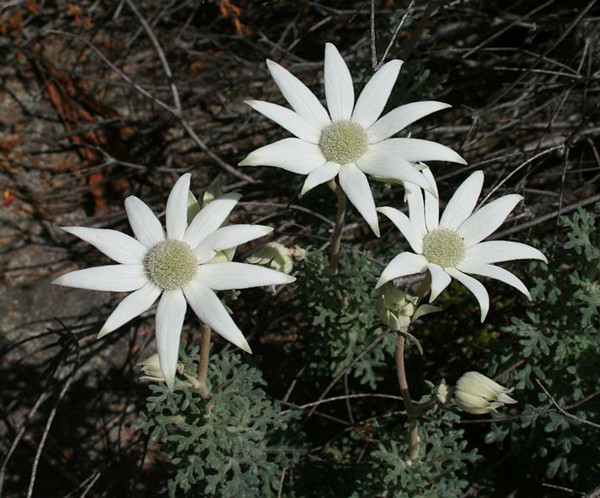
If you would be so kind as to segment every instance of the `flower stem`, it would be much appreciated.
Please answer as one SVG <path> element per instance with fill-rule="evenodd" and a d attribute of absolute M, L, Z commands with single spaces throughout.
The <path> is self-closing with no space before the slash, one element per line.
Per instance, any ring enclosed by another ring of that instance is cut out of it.
<path fill-rule="evenodd" d="M 211 328 L 205 324 L 202 327 L 202 332 L 201 353 L 200 364 L 198 370 L 198 386 L 201 391 L 202 398 L 205 399 L 208 397 L 209 393 L 207 385 L 208 367 L 210 347 L 211 337 Z"/>
<path fill-rule="evenodd" d="M 405 367 L 405 346 L 406 340 L 403 334 L 399 334 L 396 349 L 396 361 L 397 375 L 401 393 L 409 421 L 409 458 L 413 461 L 417 459 L 419 455 L 420 445 L 420 439 L 418 433 L 418 422 L 417 417 L 420 411 L 413 403 L 411 399 Z M 407 332 L 406 328 L 403 332 Z"/>
<path fill-rule="evenodd" d="M 327 184 L 330 189 L 336 194 L 338 203 L 335 225 L 332 237 L 329 270 L 330 275 L 336 275 L 338 271 L 339 256 L 341 247 L 341 238 L 345 215 L 347 201 L 346 200 L 346 195 L 333 178 Z"/>
<path fill-rule="evenodd" d="M 398 339 L 396 347 L 396 363 L 397 375 L 401 393 L 406 410 L 410 417 L 413 413 L 413 403 L 411 399 L 405 368 L 404 356 L 405 352 L 405 343 L 406 341 L 404 335 L 398 333 Z"/>

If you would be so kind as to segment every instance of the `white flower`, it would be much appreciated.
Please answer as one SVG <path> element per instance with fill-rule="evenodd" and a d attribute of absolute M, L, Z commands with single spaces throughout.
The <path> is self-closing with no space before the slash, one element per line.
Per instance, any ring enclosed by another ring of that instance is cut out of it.
<path fill-rule="evenodd" d="M 504 387 L 478 372 L 474 371 L 470 371 L 461 376 L 457 383 L 454 398 L 457 405 L 460 409 L 468 413 L 477 415 L 489 413 L 507 404 L 513 404 L 518 402 L 506 394 L 513 391 L 514 388 L 509 389 Z"/>
<path fill-rule="evenodd" d="M 166 209 L 166 236 L 160 222 L 147 205 L 133 195 L 125 199 L 125 207 L 135 238 L 113 230 L 77 227 L 64 227 L 65 231 L 90 243 L 119 264 L 73 271 L 56 279 L 54 284 L 87 289 L 120 292 L 134 291 L 122 301 L 107 319 L 98 336 L 102 337 L 144 312 L 161 296 L 156 313 L 156 338 L 161 370 L 169 388 L 173 387 L 178 357 L 179 342 L 187 305 L 186 301 L 201 320 L 226 339 L 247 352 L 252 352 L 245 338 L 224 307 L 214 291 L 291 283 L 294 277 L 269 269 L 244 263 L 228 262 L 213 259 L 217 253 L 265 235 L 272 231 L 270 227 L 255 225 L 237 225 L 221 226 L 240 198 L 239 194 L 232 193 L 224 195 L 206 205 L 188 225 L 187 218 L 190 174 L 185 174 L 175 184 L 168 198 Z"/>
<path fill-rule="evenodd" d="M 439 203 L 437 197 L 408 184 L 406 188 L 409 210 L 409 217 L 391 206 L 377 209 L 389 218 L 402 233 L 416 254 L 405 252 L 398 255 L 385 267 L 376 287 L 396 278 L 429 271 L 431 275 L 430 303 L 447 287 L 454 277 L 476 296 L 481 309 L 481 321 L 485 320 L 489 307 L 489 296 L 484 286 L 468 273 L 496 279 L 516 288 L 529 298 L 529 293 L 523 282 L 510 272 L 492 263 L 523 259 L 537 259 L 546 262 L 546 258 L 539 250 L 522 243 L 506 241 L 482 241 L 496 230 L 523 197 L 513 194 L 504 196 L 490 203 L 473 213 L 483 185 L 484 177 L 483 172 L 476 171 L 457 189 L 445 208 L 443 215 L 439 219 Z M 422 171 L 437 191 L 434 178 L 428 168 Z"/>
<path fill-rule="evenodd" d="M 465 164 L 464 160 L 449 148 L 434 142 L 409 138 L 390 138 L 408 125 L 429 114 L 451 106 L 444 103 L 432 101 L 411 103 L 398 107 L 380 118 L 402 65 L 401 60 L 392 60 L 379 69 L 366 85 L 355 103 L 352 79 L 347 66 L 335 46 L 327 42 L 325 50 L 324 81 L 327 111 L 318 99 L 301 81 L 275 62 L 267 59 L 267 66 L 276 83 L 293 110 L 263 101 L 247 101 L 252 108 L 274 121 L 297 137 L 284 139 L 253 151 L 239 165 L 273 166 L 307 176 L 301 195 L 313 188 L 334 178 L 339 174 L 339 183 L 351 202 L 379 237 L 379 230 L 374 201 L 365 173 L 381 180 L 391 180 L 414 183 L 426 189 L 432 188 L 413 163 L 421 161 L 441 160 Z"/>

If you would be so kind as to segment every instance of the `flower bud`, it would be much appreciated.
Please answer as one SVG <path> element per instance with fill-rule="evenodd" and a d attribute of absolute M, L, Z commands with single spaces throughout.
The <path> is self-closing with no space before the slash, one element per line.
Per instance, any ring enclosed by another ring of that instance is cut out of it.
<path fill-rule="evenodd" d="M 294 245 L 291 249 L 289 249 L 290 254 L 296 261 L 300 262 L 305 260 L 308 254 L 307 250 L 298 245 Z"/>
<path fill-rule="evenodd" d="M 143 374 L 140 378 L 140 380 L 150 382 L 164 382 L 165 380 L 160 367 L 159 358 L 159 354 L 153 354 L 145 360 L 138 364 Z M 177 379 L 175 381 L 177 386 L 191 386 L 190 382 Z M 177 363 L 177 373 L 184 374 L 184 365 L 181 363 Z"/>
<path fill-rule="evenodd" d="M 416 320 L 420 317 L 433 312 L 440 311 L 439 307 L 427 304 L 417 306 L 418 301 L 418 297 L 405 293 L 390 283 L 380 287 L 380 294 L 377 300 L 376 307 L 377 312 L 382 323 L 392 329 L 398 331 L 407 328 L 411 322 Z"/>
<path fill-rule="evenodd" d="M 158 354 L 153 354 L 145 360 L 138 365 L 144 375 L 140 379 L 140 380 L 152 382 L 164 382 L 164 377 L 160 368 L 159 359 Z"/>
<path fill-rule="evenodd" d="M 506 394 L 514 391 L 514 388 L 509 389 L 504 387 L 478 372 L 471 371 L 462 375 L 457 382 L 454 398 L 457 405 L 460 409 L 468 413 L 475 414 L 486 414 L 506 404 L 512 404 L 518 402 Z"/>
<path fill-rule="evenodd" d="M 247 258 L 247 261 L 252 264 L 256 264 L 276 270 L 287 274 L 291 273 L 293 266 L 293 262 L 289 250 L 281 244 L 276 242 L 269 242 L 256 251 L 253 255 Z"/>
<path fill-rule="evenodd" d="M 376 305 L 376 309 L 382 323 L 392 329 L 397 331 L 410 326 L 411 318 L 415 314 L 418 298 L 407 294 L 391 284 L 387 284 L 382 287 Z"/>
<path fill-rule="evenodd" d="M 196 199 L 196 198 L 192 192 L 188 192 L 188 207 L 187 220 L 189 224 L 200 211 L 203 208 L 209 203 L 219 197 L 222 193 L 222 189 L 220 185 L 216 184 L 207 188 L 202 195 L 200 199 Z"/>
<path fill-rule="evenodd" d="M 452 393 L 452 387 L 447 385 L 443 379 L 441 383 L 433 388 L 433 393 L 437 401 L 442 405 L 447 404 Z"/>

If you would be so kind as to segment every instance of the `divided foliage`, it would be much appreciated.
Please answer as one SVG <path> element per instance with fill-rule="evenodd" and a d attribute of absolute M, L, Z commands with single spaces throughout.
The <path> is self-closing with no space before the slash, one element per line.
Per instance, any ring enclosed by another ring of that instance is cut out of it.
<path fill-rule="evenodd" d="M 293 412 L 282 413 L 279 405 L 268 398 L 260 386 L 264 385 L 260 371 L 241 362 L 238 354 L 219 354 L 210 357 L 208 378 L 210 394 L 206 400 L 202 398 L 200 389 L 180 384 L 174 392 L 170 392 L 164 383 L 150 384 L 151 393 L 147 400 L 147 413 L 142 413 L 138 427 L 150 436 L 151 441 L 160 443 L 161 451 L 168 456 L 173 467 L 173 476 L 168 480 L 167 489 L 170 497 L 228 496 L 245 498 L 278 496 L 283 474 L 302 454 L 302 445 L 291 445 L 291 434 L 298 416 Z M 196 347 L 188 356 L 182 348 L 180 356 L 186 375 L 195 376 L 199 358 Z"/>
<path fill-rule="evenodd" d="M 600 319 L 598 311 L 600 304 L 600 233 L 598 225 L 599 204 L 591 211 L 578 210 L 573 216 L 562 218 L 563 230 L 556 240 L 547 239 L 545 253 L 551 255 L 548 271 L 535 278 L 536 285 L 530 290 L 535 307 L 526 313 L 526 319 L 514 318 L 503 339 L 497 345 L 500 350 L 489 358 L 494 371 L 499 371 L 507 365 L 523 363 L 501 379 L 507 385 L 515 386 L 521 414 L 517 419 L 494 425 L 487 435 L 486 441 L 508 448 L 515 457 L 508 461 L 517 465 L 520 473 L 542 481 L 550 479 L 562 483 L 567 482 L 586 490 L 597 485 L 600 473 L 598 415 L 600 411 L 600 377 L 597 372 L 600 361 Z M 538 268 L 543 263 L 532 263 L 531 270 Z M 595 424 L 592 430 L 586 421 Z"/>

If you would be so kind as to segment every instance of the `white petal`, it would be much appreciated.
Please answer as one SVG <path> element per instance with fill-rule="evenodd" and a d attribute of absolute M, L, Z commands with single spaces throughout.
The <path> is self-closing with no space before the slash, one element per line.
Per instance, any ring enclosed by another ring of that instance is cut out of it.
<path fill-rule="evenodd" d="M 393 258 L 383 271 L 375 287 L 378 288 L 384 284 L 396 278 L 425 272 L 427 268 L 428 261 L 421 255 L 414 254 L 409 252 L 403 252 Z"/>
<path fill-rule="evenodd" d="M 408 184 L 405 187 L 406 196 L 409 208 L 409 217 L 413 225 L 416 234 L 422 241 L 426 234 L 428 233 L 425 221 L 425 214 L 423 194 L 421 189 L 414 185 Z"/>
<path fill-rule="evenodd" d="M 325 49 L 324 72 L 325 95 L 330 116 L 333 121 L 349 119 L 351 117 L 354 104 L 354 92 L 352 78 L 347 66 L 336 47 L 332 43 L 327 43 Z"/>
<path fill-rule="evenodd" d="M 219 229 L 226 220 L 234 208 L 241 197 L 241 194 L 233 192 L 221 196 L 206 205 L 196 216 L 187 228 L 182 239 L 194 249 L 209 235 Z"/>
<path fill-rule="evenodd" d="M 296 77 L 280 65 L 270 60 L 267 60 L 267 65 L 271 74 L 284 97 L 296 112 L 317 127 L 322 128 L 331 123 L 328 113 L 313 93 Z"/>
<path fill-rule="evenodd" d="M 389 179 L 416 184 L 425 189 L 430 189 L 431 187 L 423 175 L 409 162 L 405 160 L 397 154 L 389 150 L 387 146 L 388 140 L 369 146 L 367 152 L 360 157 L 356 163 L 358 168 L 364 172 L 377 178 L 385 179 Z"/>
<path fill-rule="evenodd" d="M 530 294 L 526 286 L 520 279 L 510 272 L 502 268 L 493 265 L 485 264 L 479 265 L 468 265 L 470 266 L 459 265 L 458 269 L 466 273 L 478 275 L 495 279 L 503 282 L 517 289 L 530 299 L 531 299 Z"/>
<path fill-rule="evenodd" d="M 489 309 L 489 296 L 487 291 L 483 285 L 475 279 L 453 268 L 446 268 L 445 271 L 452 277 L 464 285 L 476 298 L 480 307 L 481 317 L 481 322 L 484 321 Z"/>
<path fill-rule="evenodd" d="M 234 322 L 215 293 L 211 289 L 194 280 L 182 288 L 188 302 L 193 310 L 200 320 L 210 327 L 217 333 L 230 342 L 251 354 L 251 350 L 241 331 Z"/>
<path fill-rule="evenodd" d="M 142 244 L 130 236 L 114 230 L 93 228 L 77 227 L 61 227 L 67 232 L 91 244 L 116 262 L 124 264 L 141 264 L 148 249 Z"/>
<path fill-rule="evenodd" d="M 370 143 L 375 143 L 390 137 L 416 121 L 434 112 L 451 107 L 449 104 L 435 101 L 425 101 L 421 102 L 416 102 L 403 105 L 394 109 L 375 122 L 367 131 Z"/>
<path fill-rule="evenodd" d="M 470 216 L 475 207 L 483 186 L 484 176 L 482 171 L 476 171 L 467 178 L 456 190 L 448 202 L 440 220 L 440 227 L 455 230 Z"/>
<path fill-rule="evenodd" d="M 394 153 L 399 155 L 409 162 L 433 161 L 445 161 L 466 164 L 464 159 L 451 149 L 439 143 L 426 140 L 407 138 L 390 138 L 385 141 L 390 142 L 389 146 L 393 149 Z"/>
<path fill-rule="evenodd" d="M 278 167 L 294 173 L 306 175 L 326 162 L 319 146 L 296 138 L 287 138 L 262 147 L 250 153 L 243 161 L 238 164 L 241 166 L 269 166 Z"/>
<path fill-rule="evenodd" d="M 156 216 L 146 204 L 138 198 L 134 196 L 129 196 L 125 201 L 125 208 L 130 225 L 137 240 L 150 249 L 159 242 L 165 239 L 165 235 L 161 223 Z"/>
<path fill-rule="evenodd" d="M 334 178 L 338 173 L 340 169 L 340 165 L 337 163 L 328 161 L 323 165 L 310 172 L 304 183 L 300 196 L 303 195 L 313 188 Z"/>
<path fill-rule="evenodd" d="M 206 237 L 197 248 L 197 252 L 202 253 L 203 249 L 217 251 L 233 248 L 250 241 L 264 236 L 272 232 L 274 228 L 260 225 L 229 225 L 215 231 Z"/>
<path fill-rule="evenodd" d="M 201 265 L 195 278 L 200 283 L 214 290 L 219 290 L 240 289 L 272 285 L 285 284 L 295 281 L 295 277 L 270 269 L 255 265 L 235 262 L 220 263 Z"/>
<path fill-rule="evenodd" d="M 429 302 L 433 302 L 446 287 L 450 284 L 451 280 L 450 275 L 439 266 L 430 262 L 428 266 L 431 276 L 431 292 Z"/>
<path fill-rule="evenodd" d="M 119 328 L 121 326 L 149 309 L 159 296 L 162 290 L 150 282 L 149 282 L 141 288 L 125 297 L 119 304 L 107 319 L 100 331 L 97 337 L 99 339 Z"/>
<path fill-rule="evenodd" d="M 367 178 L 361 170 L 353 164 L 346 164 L 341 167 L 339 174 L 339 179 L 340 185 L 350 201 L 363 217 L 378 238 L 380 235 L 377 214 L 373 197 Z"/>
<path fill-rule="evenodd" d="M 465 256 L 460 265 L 464 267 L 482 264 L 495 263 L 514 260 L 531 259 L 541 260 L 547 262 L 546 257 L 538 250 L 531 246 L 521 243 L 509 241 L 485 241 L 468 248 Z"/>
<path fill-rule="evenodd" d="M 278 124 L 299 138 L 318 145 L 321 134 L 321 129 L 295 112 L 279 105 L 262 101 L 253 100 L 245 102 L 255 110 Z"/>
<path fill-rule="evenodd" d="M 352 115 L 352 120 L 357 122 L 366 128 L 368 128 L 375 123 L 383 111 L 397 78 L 403 61 L 397 60 L 392 60 L 379 69 L 365 86 L 358 99 Z"/>
<path fill-rule="evenodd" d="M 470 246 L 479 242 L 490 235 L 503 223 L 514 208 L 524 197 L 516 194 L 510 194 L 502 197 L 484 206 L 467 219 L 458 227 L 457 231 L 464 239 L 465 246 Z"/>
<path fill-rule="evenodd" d="M 424 193 L 425 201 L 425 218 L 427 230 L 430 232 L 437 229 L 439 226 L 439 203 L 437 185 L 434 176 L 429 168 L 425 168 L 422 172 L 423 175 L 428 181 L 433 188 L 434 195 L 430 192 L 426 190 Z"/>
<path fill-rule="evenodd" d="M 143 265 L 138 264 L 134 265 L 114 265 L 102 266 L 78 270 L 68 273 L 59 277 L 53 281 L 54 284 L 92 290 L 120 292 L 127 292 L 136 290 L 142 287 L 149 281 L 145 273 Z"/>
<path fill-rule="evenodd" d="M 423 238 L 416 233 L 413 225 L 409 218 L 403 212 L 391 207 L 383 207 L 376 210 L 388 217 L 400 231 L 410 245 L 414 252 L 421 255 L 423 248 Z"/>
<path fill-rule="evenodd" d="M 179 351 L 180 338 L 187 305 L 185 297 L 181 289 L 169 291 L 165 290 L 159 302 L 156 314 L 156 339 L 161 371 L 168 387 L 171 391 L 174 385 Z"/>
<path fill-rule="evenodd" d="M 168 239 L 182 240 L 187 226 L 187 211 L 191 174 L 187 173 L 180 177 L 173 187 L 167 201 L 166 208 L 166 228 Z"/>

